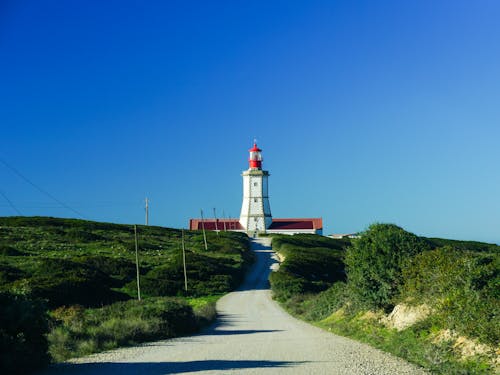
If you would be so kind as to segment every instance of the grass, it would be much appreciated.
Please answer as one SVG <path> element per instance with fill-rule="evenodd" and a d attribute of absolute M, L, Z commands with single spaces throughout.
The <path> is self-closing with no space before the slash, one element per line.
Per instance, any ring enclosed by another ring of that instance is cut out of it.
<path fill-rule="evenodd" d="M 440 374 L 466 375 L 471 374 L 491 374 L 493 370 L 487 357 L 477 356 L 464 361 L 459 359 L 454 351 L 453 342 L 434 342 L 433 337 L 439 331 L 438 327 L 432 325 L 432 320 L 423 321 L 416 326 L 400 331 L 389 329 L 374 320 L 363 318 L 364 312 L 359 312 L 354 315 L 335 314 L 315 324 L 320 327 L 334 333 L 361 341 L 405 359 L 429 370 L 433 373 Z"/>
<path fill-rule="evenodd" d="M 38 217 L 0 217 L 0 290 L 31 295 L 32 297 L 46 299 L 51 308 L 67 305 L 78 304 L 90 307 L 96 307 L 137 297 L 136 285 L 135 250 L 133 226 L 93 222 L 81 220 Z M 207 233 L 209 246 L 205 251 L 202 234 L 197 231 L 185 231 L 186 256 L 188 279 L 188 292 L 184 292 L 184 282 L 181 247 L 181 230 L 149 226 L 138 226 L 140 270 L 143 296 L 200 296 L 224 293 L 238 285 L 252 260 L 247 237 L 243 234 L 223 231 L 219 236 L 211 232 Z"/>
<path fill-rule="evenodd" d="M 221 295 L 230 291 L 240 283 L 253 259 L 247 235 L 231 232 L 207 233 L 208 249 L 204 246 L 203 235 L 198 231 L 184 231 L 188 282 L 188 290 L 184 291 L 184 280 L 181 244 L 182 230 L 150 226 L 138 226 L 139 263 L 142 301 L 137 302 L 134 227 L 127 225 L 45 217 L 0 217 L 0 292 L 16 306 L 47 306 L 50 311 L 49 351 L 53 362 L 123 346 L 191 333 L 210 323 L 216 317 L 215 302 Z M 28 324 L 15 330 L 3 326 L 2 320 L 0 331 L 5 342 L 19 342 L 14 353 L 6 346 L 3 351 L 13 364 L 22 362 L 27 354 L 23 350 L 22 337 L 31 331 Z M 41 333 L 37 339 L 46 340 Z M 4 306 L 9 311 L 13 309 L 9 306 Z"/>
<path fill-rule="evenodd" d="M 50 355 L 56 361 L 62 361 L 72 357 L 86 355 L 123 346 L 127 346 L 149 341 L 174 337 L 191 333 L 198 329 L 197 320 L 192 308 L 185 301 L 178 299 L 161 297 L 159 298 L 151 298 L 141 301 L 134 301 L 119 302 L 97 309 L 85 309 L 78 306 L 62 307 L 53 311 L 54 326 L 48 336 Z"/>

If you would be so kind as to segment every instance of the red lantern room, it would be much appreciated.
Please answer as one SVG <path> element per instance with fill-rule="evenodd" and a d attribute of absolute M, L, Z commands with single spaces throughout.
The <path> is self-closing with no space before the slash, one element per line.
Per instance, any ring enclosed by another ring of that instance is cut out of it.
<path fill-rule="evenodd" d="M 262 166 L 262 157 L 261 152 L 262 150 L 257 147 L 256 142 L 254 142 L 253 148 L 249 149 L 250 154 L 249 159 L 249 165 L 251 169 L 258 169 L 260 170 Z"/>

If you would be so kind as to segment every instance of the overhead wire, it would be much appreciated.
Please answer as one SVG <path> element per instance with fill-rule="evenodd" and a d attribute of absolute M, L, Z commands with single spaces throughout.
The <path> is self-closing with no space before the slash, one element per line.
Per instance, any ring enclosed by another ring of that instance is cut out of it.
<path fill-rule="evenodd" d="M 9 205 L 15 212 L 21 216 L 22 216 L 22 214 L 21 212 L 13 203 L 6 195 L 3 191 L 0 190 L 0 195 L 7 201 Z"/>
<path fill-rule="evenodd" d="M 14 173 L 22 179 L 27 183 L 57 203 L 61 206 L 71 211 L 81 218 L 85 218 L 83 214 L 69 206 L 55 197 L 51 194 L 46 191 L 30 180 L 21 173 L 15 168 L 13 167 L 4 160 L 0 158 L 0 162 L 3 164 Z"/>

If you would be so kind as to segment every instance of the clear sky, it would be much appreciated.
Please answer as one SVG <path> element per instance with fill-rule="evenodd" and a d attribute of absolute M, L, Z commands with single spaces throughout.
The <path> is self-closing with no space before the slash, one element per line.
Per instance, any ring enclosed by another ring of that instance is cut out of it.
<path fill-rule="evenodd" d="M 186 228 L 189 217 L 198 217 L 202 207 L 208 216 L 215 206 L 219 215 L 239 216 L 242 192 L 240 171 L 247 168 L 247 152 L 255 137 L 263 150 L 264 168 L 270 171 L 270 203 L 274 217 L 323 217 L 326 234 L 361 231 L 374 222 L 393 222 L 418 235 L 500 242 L 500 2 L 495 0 L 323 1 L 127 1 L 0 0 L 0 158 L 32 184 L 0 162 L 0 216 L 17 214 L 79 217 L 39 189 L 91 220 L 125 223 L 144 223 L 143 198 L 151 199 L 150 224 Z"/>

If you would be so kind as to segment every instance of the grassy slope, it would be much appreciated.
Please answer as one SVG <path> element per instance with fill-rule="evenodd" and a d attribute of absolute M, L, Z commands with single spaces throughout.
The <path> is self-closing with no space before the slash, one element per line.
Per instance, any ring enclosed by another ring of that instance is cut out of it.
<path fill-rule="evenodd" d="M 133 226 L 93 222 L 80 220 L 39 217 L 28 218 L 9 217 L 0 219 L 0 289 L 5 290 L 23 291 L 48 299 L 51 307 L 75 304 L 98 306 L 120 300 L 125 300 L 136 296 L 135 271 L 135 254 Z M 140 270 L 143 284 L 142 292 L 144 296 L 175 295 L 200 296 L 227 292 L 239 282 L 249 261 L 248 243 L 246 236 L 236 233 L 223 233 L 219 236 L 209 232 L 209 249 L 205 251 L 201 233 L 194 231 L 185 231 L 186 253 L 189 287 L 188 294 L 183 291 L 184 283 L 182 269 L 181 230 L 138 225 Z"/>
<path fill-rule="evenodd" d="M 494 371 L 485 357 L 474 357 L 464 361 L 456 352 L 453 341 L 434 342 L 435 335 L 450 325 L 451 315 L 433 315 L 420 323 L 400 332 L 384 327 L 378 320 L 380 312 L 374 314 L 356 303 L 350 295 L 346 282 L 323 278 L 320 290 L 315 287 L 314 282 L 326 267 L 330 267 L 334 274 L 339 274 L 339 261 L 342 257 L 350 241 L 306 236 L 278 236 L 273 239 L 273 249 L 286 257 L 278 272 L 271 275 L 271 284 L 275 298 L 290 312 L 296 316 L 314 323 L 327 330 L 363 341 L 425 367 L 436 373 L 461 374 L 488 374 Z M 459 251 L 467 251 L 469 259 L 479 259 L 478 268 L 493 286 L 495 275 L 498 275 L 498 262 L 499 246 L 475 242 L 434 239 L 426 239 L 432 248 L 451 246 Z M 495 337 L 495 322 L 482 321 L 470 319 L 468 332 L 475 332 L 474 324 L 488 324 Z M 423 303 L 423 296 L 410 291 L 400 299 L 412 297 L 415 304 Z M 446 264 L 452 269 L 445 269 L 446 273 L 440 277 L 447 282 L 451 272 L 457 263 Z M 484 306 L 484 300 L 473 301 L 467 298 L 467 304 L 475 303 L 480 314 Z M 456 294 L 455 286 L 451 286 L 450 296 L 437 296 L 451 302 Z M 496 258 L 496 274 L 494 262 L 485 265 L 484 258 Z M 496 298 L 487 295 L 489 301 Z M 436 255 L 430 251 L 428 255 Z M 324 255 L 329 251 L 329 256 Z"/>
<path fill-rule="evenodd" d="M 59 360 L 147 340 L 174 336 L 192 331 L 215 316 L 214 305 L 218 295 L 228 292 L 239 284 L 252 260 L 247 237 L 239 233 L 207 233 L 209 247 L 205 251 L 202 233 L 195 231 L 185 231 L 186 257 L 188 280 L 188 292 L 184 287 L 180 230 L 149 226 L 138 226 L 142 302 L 133 301 L 137 297 L 134 232 L 133 226 L 68 219 L 44 217 L 1 217 L 0 222 L 0 291 L 24 295 L 34 299 L 43 298 L 51 310 L 52 322 L 49 337 L 50 349 L 53 359 Z M 183 323 L 170 324 L 176 315 L 182 315 Z"/>

